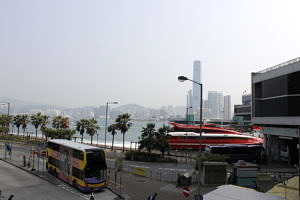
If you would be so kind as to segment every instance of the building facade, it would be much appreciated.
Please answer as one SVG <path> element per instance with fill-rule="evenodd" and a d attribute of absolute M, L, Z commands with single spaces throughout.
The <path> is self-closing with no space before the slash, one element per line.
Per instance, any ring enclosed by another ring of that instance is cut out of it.
<path fill-rule="evenodd" d="M 246 126 L 247 126 L 252 123 L 251 118 L 251 104 L 252 98 L 251 94 L 245 94 L 243 95 L 242 96 L 242 104 L 240 105 L 234 105 L 234 121 L 236 121 L 239 125 Z"/>
<path fill-rule="evenodd" d="M 193 105 L 192 105 L 194 113 L 197 117 L 197 114 L 200 110 L 200 95 L 201 97 L 200 90 L 200 86 L 197 84 L 193 83 Z M 193 64 L 193 80 L 196 82 L 201 83 L 201 62 L 199 60 L 195 60 Z"/>
<path fill-rule="evenodd" d="M 208 94 L 208 107 L 210 110 L 211 114 L 210 118 L 216 119 L 220 119 L 223 118 L 223 94 L 222 92 L 214 91 L 209 91 Z"/>
<path fill-rule="evenodd" d="M 226 120 L 231 120 L 231 97 L 230 95 L 226 95 L 225 97 L 224 95 L 224 107 L 223 111 L 224 109 L 223 115 L 223 119 Z"/>
<path fill-rule="evenodd" d="M 285 160 L 292 164 L 297 163 L 299 156 L 297 146 L 299 142 L 300 112 L 300 58 L 297 58 L 275 66 L 256 73 L 252 73 L 252 121 L 254 124 L 262 126 L 262 131 L 265 137 L 266 152 L 271 160 Z"/>

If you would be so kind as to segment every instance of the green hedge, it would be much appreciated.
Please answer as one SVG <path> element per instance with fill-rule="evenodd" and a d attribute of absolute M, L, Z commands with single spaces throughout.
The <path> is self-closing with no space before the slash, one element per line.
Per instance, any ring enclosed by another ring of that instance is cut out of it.
<path fill-rule="evenodd" d="M 149 162 L 178 162 L 174 159 L 170 158 L 165 158 L 161 156 L 163 155 L 157 154 L 151 154 L 147 152 L 135 151 L 127 151 L 125 154 L 125 159 L 128 160 L 138 161 Z"/>
<path fill-rule="evenodd" d="M 21 142 L 29 144 L 35 144 L 39 145 L 41 144 L 45 144 L 45 141 L 40 140 L 36 140 L 32 138 L 31 139 L 27 137 L 18 136 L 14 135 L 1 135 L 0 138 L 0 140 L 11 141 L 17 142 Z"/>

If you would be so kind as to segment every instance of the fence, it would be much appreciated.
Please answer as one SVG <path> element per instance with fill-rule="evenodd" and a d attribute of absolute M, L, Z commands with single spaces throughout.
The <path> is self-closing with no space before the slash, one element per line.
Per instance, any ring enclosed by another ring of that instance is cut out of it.
<path fill-rule="evenodd" d="M 198 173 L 194 170 L 184 169 L 164 168 L 152 168 L 144 166 L 135 165 L 127 164 L 122 163 L 120 167 L 121 170 L 130 173 L 142 176 L 161 181 L 170 182 L 177 182 L 178 176 L 178 174 L 187 174 L 192 177 L 191 178 L 192 183 L 196 183 L 198 179 Z M 117 159 L 107 159 L 107 165 L 109 169 L 115 170 L 118 164 L 117 163 Z"/>

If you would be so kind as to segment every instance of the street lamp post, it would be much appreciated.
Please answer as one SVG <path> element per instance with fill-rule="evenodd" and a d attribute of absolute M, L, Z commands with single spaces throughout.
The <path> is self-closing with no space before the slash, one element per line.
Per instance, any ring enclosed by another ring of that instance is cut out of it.
<path fill-rule="evenodd" d="M 105 125 L 105 150 L 106 148 L 106 142 L 107 128 L 107 121 L 108 107 L 109 104 L 118 104 L 118 102 L 107 102 L 106 105 L 106 116 L 105 120 L 106 118 Z"/>
<path fill-rule="evenodd" d="M 192 82 L 200 86 L 200 117 L 199 130 L 200 134 L 199 143 L 199 154 L 198 167 L 199 171 L 198 182 L 198 199 L 200 199 L 202 197 L 200 193 L 201 181 L 201 175 L 202 153 L 201 148 L 202 130 L 202 93 L 203 87 L 202 83 L 199 83 L 184 76 L 178 76 L 178 80 L 181 82 L 187 81 L 187 80 Z"/>

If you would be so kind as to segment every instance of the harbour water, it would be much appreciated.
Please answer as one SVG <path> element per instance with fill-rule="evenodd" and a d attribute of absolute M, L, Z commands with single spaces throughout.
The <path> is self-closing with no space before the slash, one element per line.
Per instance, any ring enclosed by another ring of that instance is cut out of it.
<path fill-rule="evenodd" d="M 154 123 L 155 125 L 155 129 L 157 130 L 165 124 L 165 125 L 169 125 L 169 121 L 148 121 L 132 120 L 132 125 L 128 131 L 125 135 L 125 147 L 130 147 L 132 141 L 133 142 L 138 142 L 141 135 L 141 131 L 144 126 L 145 128 L 148 123 Z M 105 119 L 97 119 L 100 129 L 93 137 L 93 144 L 105 144 Z M 123 144 L 123 140 L 122 136 L 123 136 L 119 130 L 115 136 L 114 146 L 122 146 Z M 31 136 L 35 136 L 35 127 L 30 124 L 29 123 L 26 132 L 30 132 Z M 112 143 L 112 137 L 111 133 L 107 131 L 106 140 L 106 144 L 110 146 Z M 91 139 L 89 135 L 85 133 L 84 136 L 84 142 L 89 143 L 90 143 Z M 116 121 L 112 120 L 108 119 L 107 123 L 107 127 L 111 124 L 115 122 Z M 76 122 L 71 121 L 71 129 L 75 129 L 75 126 Z M 14 126 L 13 131 L 16 135 L 17 131 L 16 126 L 15 128 Z M 80 133 L 76 132 L 75 137 L 80 137 Z M 41 137 L 42 135 L 39 129 L 38 130 L 38 136 Z M 23 131 L 20 127 L 20 135 L 21 133 L 22 135 Z M 50 127 L 50 124 L 47 126 Z M 97 139 L 97 135 L 98 137 L 98 142 Z M 134 144 L 132 144 L 133 146 L 134 148 Z"/>

